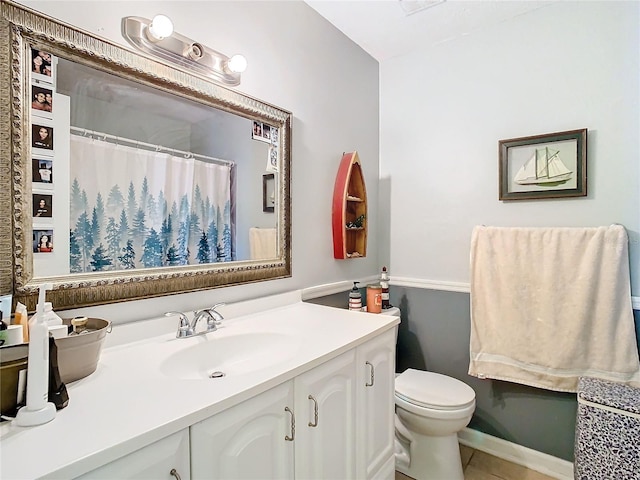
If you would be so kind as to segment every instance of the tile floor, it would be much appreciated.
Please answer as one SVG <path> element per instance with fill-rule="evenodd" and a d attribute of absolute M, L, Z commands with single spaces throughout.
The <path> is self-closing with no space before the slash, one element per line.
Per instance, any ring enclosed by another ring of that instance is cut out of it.
<path fill-rule="evenodd" d="M 522 466 L 496 457 L 480 451 L 461 445 L 460 448 L 465 480 L 553 480 L 553 478 Z M 395 480 L 411 480 L 411 478 L 396 471 Z M 447 479 L 432 479 L 435 480 L 449 480 Z"/>

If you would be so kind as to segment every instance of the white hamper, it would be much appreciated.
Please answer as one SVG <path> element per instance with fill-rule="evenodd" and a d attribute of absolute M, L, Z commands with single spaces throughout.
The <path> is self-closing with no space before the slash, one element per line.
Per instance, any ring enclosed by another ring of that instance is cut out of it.
<path fill-rule="evenodd" d="M 576 480 L 640 480 L 640 389 L 623 384 L 592 378 L 583 377 L 579 380 L 577 396 L 578 406 L 576 427 L 574 476 Z"/>

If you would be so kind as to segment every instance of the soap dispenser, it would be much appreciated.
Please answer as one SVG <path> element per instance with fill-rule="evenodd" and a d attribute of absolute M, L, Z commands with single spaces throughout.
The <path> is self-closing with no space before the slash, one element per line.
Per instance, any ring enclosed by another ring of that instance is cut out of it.
<path fill-rule="evenodd" d="M 16 417 L 13 421 L 15 425 L 24 427 L 40 425 L 52 421 L 56 414 L 56 407 L 52 402 L 48 402 L 49 364 L 49 340 L 48 327 L 44 320 L 45 290 L 53 288 L 52 284 L 47 283 L 40 286 L 36 315 L 29 321 L 29 330 L 30 338 L 28 350 L 27 386 L 26 405 L 18 410 Z"/>
<path fill-rule="evenodd" d="M 359 282 L 353 282 L 353 286 L 349 294 L 349 310 L 360 311 L 362 310 L 362 301 L 361 294 L 357 286 Z"/>
<path fill-rule="evenodd" d="M 44 302 L 44 320 L 46 324 L 50 327 L 55 326 L 62 325 L 63 322 L 61 318 L 53 311 L 53 307 L 51 302 Z"/>

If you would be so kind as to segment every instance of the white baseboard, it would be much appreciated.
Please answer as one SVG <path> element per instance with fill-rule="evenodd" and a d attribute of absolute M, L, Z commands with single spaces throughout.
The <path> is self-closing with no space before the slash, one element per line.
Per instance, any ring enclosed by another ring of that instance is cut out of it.
<path fill-rule="evenodd" d="M 305 288 L 301 290 L 302 300 L 308 300 L 324 296 L 332 295 L 332 294 L 348 292 L 353 287 L 353 281 L 343 281 L 309 287 Z M 375 275 L 357 280 L 360 284 L 360 288 L 364 287 L 369 283 L 373 283 L 378 279 Z"/>
<path fill-rule="evenodd" d="M 539 472 L 559 480 L 573 480 L 574 476 L 572 463 L 558 458 L 484 433 L 470 428 L 464 428 L 458 435 L 459 442 L 463 445 L 470 447 Z"/>
<path fill-rule="evenodd" d="M 390 284 L 393 286 L 398 286 L 418 288 L 432 290 L 436 290 L 457 292 L 470 293 L 470 283 L 456 282 L 442 281 L 408 277 L 392 277 Z"/>

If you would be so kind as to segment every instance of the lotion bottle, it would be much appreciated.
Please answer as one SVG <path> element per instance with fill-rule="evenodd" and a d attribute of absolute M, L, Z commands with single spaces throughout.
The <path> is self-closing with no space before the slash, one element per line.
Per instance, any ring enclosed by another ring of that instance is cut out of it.
<path fill-rule="evenodd" d="M 357 286 L 359 282 L 353 282 L 354 284 L 349 294 L 349 310 L 362 311 L 362 301 L 361 294 Z"/>
<path fill-rule="evenodd" d="M 52 289 L 52 284 L 47 283 L 40 285 L 38 304 L 36 314 L 29 322 L 29 328 L 30 340 L 28 350 L 27 387 L 26 405 L 19 409 L 13 423 L 18 426 L 35 426 L 49 422 L 55 418 L 56 408 L 54 404 L 48 401 L 49 363 L 49 340 L 48 327 L 44 320 L 44 307 L 46 290 Z"/>
<path fill-rule="evenodd" d="M 29 342 L 29 334 L 28 315 L 27 311 L 26 306 L 19 302 L 18 302 L 16 307 L 14 323 L 17 324 L 22 325 L 23 329 L 23 340 L 24 344 Z"/>

